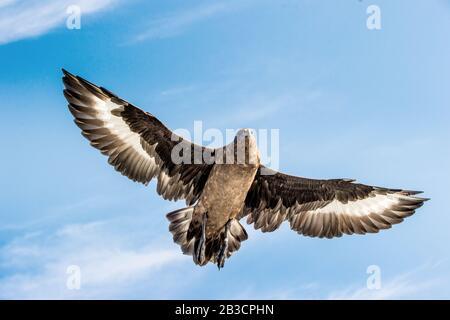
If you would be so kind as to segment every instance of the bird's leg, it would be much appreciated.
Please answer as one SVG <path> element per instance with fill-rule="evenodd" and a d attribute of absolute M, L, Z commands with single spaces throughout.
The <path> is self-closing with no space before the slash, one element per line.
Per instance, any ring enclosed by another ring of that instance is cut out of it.
<path fill-rule="evenodd" d="M 230 222 L 231 220 L 226 223 L 224 233 L 224 239 L 221 245 L 218 256 L 217 261 L 217 265 L 219 270 L 224 267 L 226 256 L 228 249 L 228 234 Z"/>
<path fill-rule="evenodd" d="M 203 266 L 205 258 L 206 240 L 206 227 L 207 219 L 207 215 L 206 211 L 203 215 L 202 222 L 202 231 L 198 246 L 197 248 L 196 257 L 199 264 Z"/>

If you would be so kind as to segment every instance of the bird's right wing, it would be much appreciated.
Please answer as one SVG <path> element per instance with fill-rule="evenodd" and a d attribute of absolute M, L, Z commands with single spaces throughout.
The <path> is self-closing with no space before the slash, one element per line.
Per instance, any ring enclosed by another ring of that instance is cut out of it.
<path fill-rule="evenodd" d="M 264 232 L 273 231 L 278 228 L 283 221 L 288 219 L 292 229 L 306 236 L 326 238 L 339 237 L 345 234 L 355 234 L 375 233 L 382 229 L 390 228 L 394 224 L 400 223 L 404 218 L 413 214 L 427 199 L 414 196 L 421 192 L 374 187 L 356 183 L 347 179 L 320 180 L 308 179 L 275 172 L 263 175 L 260 168 L 248 193 L 243 211 L 243 216 L 248 215 L 248 223 L 254 223 L 254 227 Z"/>
<path fill-rule="evenodd" d="M 83 136 L 89 140 L 92 146 L 108 157 L 108 162 L 118 171 L 132 180 L 147 184 L 155 177 L 158 177 L 157 191 L 163 198 L 171 200 L 185 199 L 189 206 L 198 199 L 210 173 L 212 166 L 203 161 L 195 161 L 198 157 L 202 158 L 205 151 L 212 155 L 213 150 L 194 144 L 175 135 L 156 118 L 152 114 L 145 112 L 117 96 L 106 89 L 95 85 L 82 78 L 63 70 L 64 74 L 63 80 L 65 88 L 64 94 L 69 104 L 69 109 L 75 119 L 75 123 L 82 131 Z M 177 146 L 182 153 L 186 151 L 189 161 L 173 161 L 172 152 Z"/>

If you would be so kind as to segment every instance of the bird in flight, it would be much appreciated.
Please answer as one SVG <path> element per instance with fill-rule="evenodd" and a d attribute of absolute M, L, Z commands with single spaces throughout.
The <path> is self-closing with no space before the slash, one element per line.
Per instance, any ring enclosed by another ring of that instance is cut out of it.
<path fill-rule="evenodd" d="M 192 256 L 195 263 L 202 266 L 211 262 L 222 268 L 227 258 L 240 248 L 241 244 L 248 236 L 240 221 L 247 216 L 247 223 L 264 232 L 274 231 L 287 219 L 291 229 L 305 236 L 324 238 L 340 237 L 344 235 L 374 233 L 398 223 L 415 212 L 427 199 L 416 196 L 422 192 L 363 185 L 348 179 L 317 180 L 288 175 L 270 170 L 261 164 L 254 134 L 250 129 L 240 129 L 233 142 L 221 148 L 213 149 L 194 144 L 174 134 L 153 115 L 140 109 L 109 91 L 63 69 L 64 94 L 75 122 L 92 146 L 108 157 L 108 163 L 123 175 L 134 181 L 147 185 L 153 178 L 157 177 L 157 191 L 164 199 L 171 200 L 185 199 L 187 207 L 168 213 L 169 226 L 174 242 L 180 245 L 183 253 Z M 183 153 L 183 162 L 173 155 L 179 154 Z"/>

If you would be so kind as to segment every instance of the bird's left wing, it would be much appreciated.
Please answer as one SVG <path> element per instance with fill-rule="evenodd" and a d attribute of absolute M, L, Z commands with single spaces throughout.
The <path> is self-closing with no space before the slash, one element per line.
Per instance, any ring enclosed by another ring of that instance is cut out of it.
<path fill-rule="evenodd" d="M 212 153 L 211 150 L 194 144 L 175 135 L 151 114 L 143 111 L 117 96 L 106 89 L 95 85 L 64 70 L 63 80 L 65 88 L 64 94 L 69 104 L 69 109 L 75 118 L 75 122 L 82 131 L 83 136 L 89 140 L 92 146 L 108 157 L 108 162 L 118 171 L 132 180 L 146 184 L 154 177 L 158 177 L 157 191 L 163 198 L 171 200 L 185 199 L 189 206 L 198 199 L 205 184 L 212 166 L 203 162 L 196 162 L 194 157 L 202 156 L 205 151 Z M 190 153 L 187 161 L 172 161 L 172 150 L 178 143 L 182 152 L 186 151 Z"/>
<path fill-rule="evenodd" d="M 375 187 L 355 183 L 349 179 L 316 180 L 292 176 L 277 172 L 262 175 L 260 167 L 246 198 L 242 216 L 248 216 L 248 223 L 254 223 L 255 228 L 267 232 L 276 230 L 285 219 L 289 220 L 291 228 L 301 234 L 308 236 L 325 238 L 339 237 L 345 234 L 355 234 L 375 233 L 382 229 L 390 228 L 394 224 L 400 223 L 404 218 L 413 214 L 427 199 L 414 196 L 420 192 Z M 269 172 L 267 168 L 262 167 L 265 171 Z"/>

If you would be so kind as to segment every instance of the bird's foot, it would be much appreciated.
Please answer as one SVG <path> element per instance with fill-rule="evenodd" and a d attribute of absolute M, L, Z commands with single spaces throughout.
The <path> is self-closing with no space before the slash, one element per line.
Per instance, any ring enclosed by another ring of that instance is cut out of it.
<path fill-rule="evenodd" d="M 226 223 L 224 233 L 224 239 L 221 245 L 218 256 L 217 261 L 217 265 L 219 270 L 224 267 L 224 264 L 226 259 L 228 248 L 228 233 L 230 221 Z"/>
<path fill-rule="evenodd" d="M 205 262 L 206 237 L 206 229 L 207 217 L 207 213 L 205 212 L 203 216 L 202 223 L 202 231 L 201 235 L 196 252 L 196 258 L 197 262 L 202 266 Z"/>

